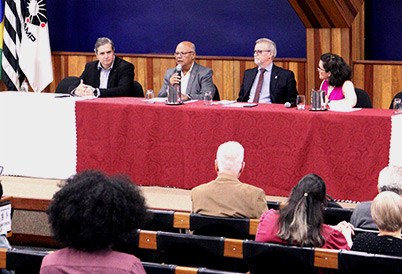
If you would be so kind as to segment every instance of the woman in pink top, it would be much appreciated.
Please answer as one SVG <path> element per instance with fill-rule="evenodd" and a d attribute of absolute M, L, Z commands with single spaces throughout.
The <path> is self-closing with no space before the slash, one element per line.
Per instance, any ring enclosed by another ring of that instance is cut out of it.
<path fill-rule="evenodd" d="M 345 249 L 349 250 L 352 243 L 351 236 L 353 230 L 353 226 L 346 222 L 340 222 L 337 226 L 333 227 L 323 224 L 326 204 L 326 186 L 323 180 L 318 175 L 312 174 L 308 174 L 293 188 L 288 201 L 288 205 L 278 211 L 272 209 L 267 211 L 261 216 L 255 240 L 262 242 L 280 243 L 285 244 L 307 247 L 319 247 L 331 249 Z"/>
<path fill-rule="evenodd" d="M 320 57 L 319 65 L 317 69 L 319 74 L 319 78 L 323 80 L 321 84 L 320 89 L 325 91 L 325 98 L 326 104 L 329 104 L 329 106 L 338 107 L 353 107 L 357 104 L 357 99 L 353 83 L 350 81 L 351 77 L 351 69 L 345 62 L 342 57 L 335 54 L 329 53 L 325 53 Z"/>

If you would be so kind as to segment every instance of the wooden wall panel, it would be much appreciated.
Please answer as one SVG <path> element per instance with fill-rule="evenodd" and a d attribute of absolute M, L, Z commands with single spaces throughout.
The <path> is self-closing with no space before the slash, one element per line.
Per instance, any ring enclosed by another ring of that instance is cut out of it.
<path fill-rule="evenodd" d="M 355 61 L 353 64 L 353 81 L 356 87 L 364 89 L 369 95 L 372 101 L 374 108 L 379 108 L 388 109 L 392 99 L 398 92 L 402 91 L 402 62 L 388 61 Z"/>

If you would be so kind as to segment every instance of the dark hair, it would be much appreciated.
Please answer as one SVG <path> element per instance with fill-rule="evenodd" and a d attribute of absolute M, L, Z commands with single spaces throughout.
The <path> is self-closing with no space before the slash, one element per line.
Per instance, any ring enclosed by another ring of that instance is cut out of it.
<path fill-rule="evenodd" d="M 146 220 L 146 209 L 144 197 L 142 196 L 139 188 L 126 177 L 121 176 L 109 177 L 98 171 L 89 170 L 77 174 L 66 180 L 64 186 L 53 197 L 53 199 L 47 211 L 49 216 L 49 220 L 54 237 L 58 241 L 65 244 L 66 246 L 88 251 L 92 251 L 110 247 L 119 242 L 121 237 L 124 237 L 134 230 L 140 227 Z"/>
<path fill-rule="evenodd" d="M 335 54 L 329 53 L 325 53 L 320 58 L 323 62 L 323 66 L 326 72 L 331 72 L 331 74 L 328 80 L 329 85 L 337 87 L 341 87 L 345 81 L 350 80 L 352 71 L 349 65 L 345 62 L 343 58 Z"/>
<path fill-rule="evenodd" d="M 101 37 L 99 38 L 98 38 L 95 44 L 94 49 L 94 50 L 97 55 L 98 49 L 99 47 L 104 45 L 106 44 L 110 44 L 112 48 L 113 52 L 115 49 L 114 42 L 110 39 L 106 37 Z"/>
<path fill-rule="evenodd" d="M 308 174 L 302 178 L 296 186 L 292 190 L 288 201 L 288 205 L 281 209 L 279 213 L 278 226 L 279 228 L 277 236 L 290 244 L 295 244 L 299 246 L 306 246 L 321 247 L 325 242 L 325 240 L 321 233 L 323 221 L 324 221 L 324 212 L 326 205 L 326 185 L 322 178 L 314 174 Z"/>

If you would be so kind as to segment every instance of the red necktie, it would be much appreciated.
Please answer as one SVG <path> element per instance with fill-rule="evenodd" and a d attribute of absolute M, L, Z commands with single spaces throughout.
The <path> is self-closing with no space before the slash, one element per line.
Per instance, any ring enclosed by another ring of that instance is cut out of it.
<path fill-rule="evenodd" d="M 253 101 L 254 103 L 258 103 L 260 96 L 261 91 L 264 79 L 264 74 L 266 70 L 266 69 L 261 68 L 263 69 L 260 69 L 260 75 L 256 90 L 255 95 Z"/>

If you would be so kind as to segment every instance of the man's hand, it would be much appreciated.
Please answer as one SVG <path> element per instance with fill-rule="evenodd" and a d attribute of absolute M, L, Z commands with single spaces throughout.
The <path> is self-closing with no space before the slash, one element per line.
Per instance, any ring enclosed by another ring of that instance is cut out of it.
<path fill-rule="evenodd" d="M 75 95 L 80 96 L 93 96 L 95 89 L 89 85 L 84 84 L 82 78 L 81 81 L 79 85 L 74 92 Z"/>
<path fill-rule="evenodd" d="M 186 94 L 181 93 L 181 99 L 182 101 L 186 101 L 190 99 L 189 98 Z"/>
<path fill-rule="evenodd" d="M 181 77 L 177 74 L 179 73 L 176 73 L 172 75 L 170 79 L 170 83 L 171 85 L 178 84 L 180 83 Z"/>

